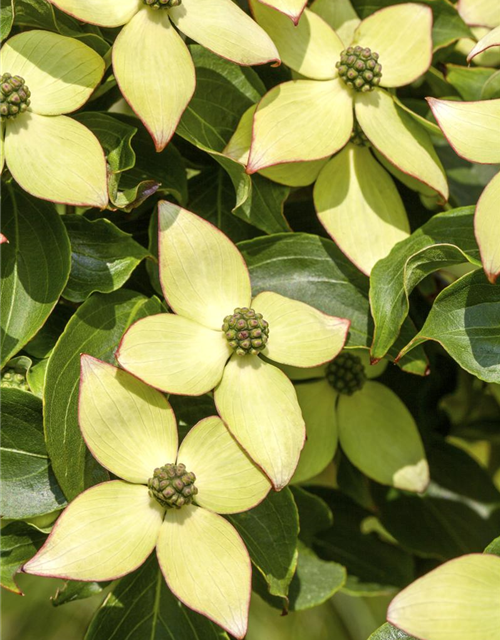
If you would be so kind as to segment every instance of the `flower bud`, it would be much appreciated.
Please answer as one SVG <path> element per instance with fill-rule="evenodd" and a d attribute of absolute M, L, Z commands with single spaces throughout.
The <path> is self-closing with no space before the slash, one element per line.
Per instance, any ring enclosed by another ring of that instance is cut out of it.
<path fill-rule="evenodd" d="M 255 310 L 244 307 L 235 309 L 233 314 L 225 317 L 223 322 L 222 329 L 229 344 L 237 355 L 258 355 L 265 347 L 268 340 L 269 332 L 269 327 L 267 322 L 263 318 L 262 314 L 256 312 Z"/>
<path fill-rule="evenodd" d="M 152 9 L 156 10 L 165 8 L 169 8 L 181 5 L 182 0 L 143 0 L 143 4 L 144 4 Z"/>
<path fill-rule="evenodd" d="M 382 65 L 378 62 L 379 54 L 371 51 L 368 47 L 364 48 L 360 46 L 350 46 L 346 50 L 342 51 L 340 59 L 336 64 L 339 76 L 348 87 L 357 91 L 364 92 L 372 91 L 375 87 L 379 85 L 382 74 Z"/>
<path fill-rule="evenodd" d="M 180 508 L 187 504 L 191 504 L 198 491 L 194 483 L 196 479 L 194 473 L 187 472 L 184 464 L 172 464 L 170 463 L 154 470 L 153 477 L 148 480 L 149 495 L 156 500 L 163 508 Z"/>
<path fill-rule="evenodd" d="M 329 364 L 326 374 L 327 379 L 331 386 L 338 392 L 343 394 L 350 395 L 361 389 L 366 381 L 366 374 L 362 362 L 360 358 L 347 352 L 343 352 L 334 360 Z"/>
<path fill-rule="evenodd" d="M 26 85 L 24 79 L 19 76 L 13 76 L 8 73 L 3 73 L 0 79 L 0 116 L 2 121 L 6 119 L 12 119 L 21 113 L 23 113 L 29 108 L 31 92 Z"/>

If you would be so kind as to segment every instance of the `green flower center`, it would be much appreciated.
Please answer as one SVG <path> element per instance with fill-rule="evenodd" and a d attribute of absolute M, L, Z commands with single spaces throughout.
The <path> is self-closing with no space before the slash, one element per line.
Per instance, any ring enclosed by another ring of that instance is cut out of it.
<path fill-rule="evenodd" d="M 3 73 L 0 79 L 0 116 L 2 121 L 6 119 L 13 119 L 21 113 L 25 112 L 28 108 L 30 104 L 30 99 L 31 93 L 22 77 L 18 76 L 13 76 L 9 73 Z"/>
<path fill-rule="evenodd" d="M 154 470 L 153 477 L 148 480 L 148 487 L 150 496 L 157 500 L 160 505 L 165 508 L 175 508 L 179 509 L 185 505 L 191 504 L 198 491 L 194 484 L 196 477 L 193 473 L 187 472 L 184 464 L 172 464 L 170 463 Z"/>
<path fill-rule="evenodd" d="M 222 329 L 230 346 L 232 347 L 236 354 L 241 356 L 248 355 L 256 355 L 264 349 L 268 340 L 269 332 L 269 325 L 263 318 L 262 314 L 254 312 L 255 310 L 244 307 L 235 309 L 233 314 L 225 317 L 223 322 Z"/>
<path fill-rule="evenodd" d="M 342 394 L 351 395 L 362 388 L 366 380 L 366 374 L 361 359 L 357 356 L 352 355 L 346 352 L 341 354 L 329 364 L 326 375 L 328 381 L 335 390 Z"/>
<path fill-rule="evenodd" d="M 369 146 L 369 141 L 355 118 L 352 134 L 351 132 L 350 142 L 358 146 Z"/>
<path fill-rule="evenodd" d="M 6 367 L 1 374 L 1 381 L 0 385 L 3 387 L 14 388 L 28 391 L 29 387 L 27 383 L 25 373 L 18 369 L 11 367 Z"/>
<path fill-rule="evenodd" d="M 372 52 L 370 48 L 358 46 L 350 46 L 346 50 L 342 51 L 340 59 L 336 64 L 339 75 L 346 85 L 352 89 L 361 92 L 365 92 L 372 91 L 375 87 L 379 85 L 382 75 L 382 66 L 378 61 L 379 57 L 378 53 Z"/>
<path fill-rule="evenodd" d="M 169 8 L 181 5 L 182 0 L 143 0 L 143 4 L 155 10 Z"/>

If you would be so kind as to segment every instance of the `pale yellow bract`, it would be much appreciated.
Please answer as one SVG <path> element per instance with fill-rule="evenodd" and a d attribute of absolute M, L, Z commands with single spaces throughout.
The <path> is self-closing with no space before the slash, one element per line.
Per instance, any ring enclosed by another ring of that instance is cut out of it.
<path fill-rule="evenodd" d="M 370 366 L 368 350 L 349 350 L 345 352 L 361 359 L 367 379 L 362 388 L 351 395 L 340 394 L 327 381 L 327 364 L 306 372 L 292 368 L 283 368 L 292 380 L 302 381 L 295 386 L 306 425 L 307 439 L 296 471 L 292 479 L 294 483 L 307 481 L 322 472 L 333 459 L 339 440 L 345 456 L 367 476 L 380 483 L 408 491 L 423 492 L 429 483 L 429 470 L 423 446 L 416 423 L 407 408 L 395 393 L 384 385 L 372 380 L 384 372 L 387 360 Z"/>
<path fill-rule="evenodd" d="M 155 547 L 160 567 L 172 592 L 189 607 L 213 620 L 237 638 L 242 638 L 246 633 L 251 585 L 251 566 L 247 549 L 233 526 L 220 515 L 246 511 L 261 502 L 270 490 L 271 484 L 236 442 L 218 416 L 205 418 L 192 428 L 179 447 L 175 416 L 165 397 L 127 372 L 83 354 L 79 408 L 79 420 L 82 434 L 91 452 L 102 465 L 121 479 L 100 484 L 80 494 L 65 510 L 56 523 L 44 546 L 23 568 L 25 572 L 74 580 L 106 581 L 115 579 L 136 569 L 146 560 Z M 147 484 L 155 468 L 176 462 L 184 464 L 196 477 L 195 485 L 198 490 L 193 504 L 166 510 L 149 494 Z"/>
<path fill-rule="evenodd" d="M 76 111 L 86 102 L 101 79 L 105 69 L 104 60 L 88 46 L 75 39 L 40 30 L 31 30 L 13 36 L 1 47 L 0 58 L 2 72 L 23 78 L 31 93 L 29 109 L 2 123 L 0 166 L 3 170 L 4 161 L 15 179 L 24 190 L 39 198 L 67 204 L 105 208 L 108 203 L 106 161 L 103 150 L 94 134 L 82 124 L 64 114 Z"/>
<path fill-rule="evenodd" d="M 147 383 L 165 392 L 184 395 L 201 395 L 213 390 L 218 411 L 233 435 L 270 479 L 277 490 L 288 484 L 297 464 L 305 436 L 304 423 L 294 388 L 285 374 L 267 360 L 302 367 L 313 367 L 330 360 L 343 348 L 350 322 L 326 314 L 310 306 L 272 292 L 262 292 L 252 299 L 250 277 L 242 256 L 236 247 L 220 230 L 196 215 L 172 203 L 159 202 L 159 250 L 160 278 L 165 298 L 174 313 L 151 316 L 137 322 L 125 333 L 116 357 L 123 367 Z M 239 307 L 250 307 L 263 315 L 270 328 L 269 339 L 262 356 L 234 354 L 222 330 L 223 319 Z"/>
<path fill-rule="evenodd" d="M 114 74 L 124 97 L 149 131 L 155 143 L 157 151 L 164 149 L 173 134 L 182 115 L 194 92 L 196 83 L 194 65 L 188 48 L 176 30 L 221 56 L 242 65 L 256 65 L 279 61 L 279 55 L 273 42 L 265 32 L 231 0 L 184 0 L 180 5 L 155 11 L 139 0 L 50 0 L 54 5 L 80 20 L 105 27 L 123 26 L 113 46 L 112 58 Z"/>

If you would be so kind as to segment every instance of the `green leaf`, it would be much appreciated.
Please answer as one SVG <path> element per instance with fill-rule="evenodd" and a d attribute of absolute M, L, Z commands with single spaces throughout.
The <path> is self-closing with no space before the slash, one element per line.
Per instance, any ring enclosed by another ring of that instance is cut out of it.
<path fill-rule="evenodd" d="M 82 302 L 93 292 L 109 293 L 118 289 L 126 282 L 138 264 L 149 255 L 148 251 L 134 240 L 132 236 L 122 231 L 107 219 L 89 220 L 82 215 L 66 215 L 63 219 L 71 244 L 72 255 L 70 276 L 63 294 L 65 298 L 74 302 Z"/>
<path fill-rule="evenodd" d="M 368 640 L 417 640 L 412 636 L 410 636 L 403 631 L 395 627 L 389 623 L 386 623 L 369 636 Z"/>
<path fill-rule="evenodd" d="M 85 640 L 121 640 L 125 638 L 164 640 L 228 640 L 227 634 L 206 618 L 188 609 L 175 598 L 167 586 L 153 554 L 148 561 L 138 570 L 123 578 L 106 598 L 94 616 L 85 636 Z"/>
<path fill-rule="evenodd" d="M 500 537 L 497 537 L 485 548 L 484 553 L 488 553 L 500 556 Z"/>
<path fill-rule="evenodd" d="M 419 0 L 420 3 L 431 7 L 434 19 L 433 30 L 433 42 L 435 50 L 444 47 L 461 38 L 474 38 L 469 28 L 463 21 L 455 7 L 447 0 Z M 385 7 L 406 2 L 408 0 L 352 0 L 352 4 L 359 16 L 364 18 L 378 10 Z"/>
<path fill-rule="evenodd" d="M 239 242 L 259 235 L 259 231 L 246 222 L 232 214 L 231 207 L 234 200 L 234 189 L 227 173 L 221 168 L 217 166 L 211 166 L 189 180 L 189 197 L 188 209 L 206 219 L 216 226 L 234 241 Z"/>
<path fill-rule="evenodd" d="M 290 486 L 299 514 L 300 529 L 299 536 L 300 540 L 310 546 L 315 535 L 321 531 L 330 528 L 333 523 L 333 515 L 330 509 L 324 500 L 312 493 L 301 487 L 295 486 Z"/>
<path fill-rule="evenodd" d="M 101 469 L 87 451 L 78 426 L 78 394 L 80 370 L 80 353 L 86 353 L 107 362 L 114 363 L 114 353 L 124 332 L 133 321 L 162 311 L 162 305 L 157 298 L 148 299 L 143 295 L 123 289 L 107 295 L 93 294 L 76 312 L 67 325 L 50 357 L 46 373 L 44 415 L 47 447 L 55 474 L 67 498 L 72 499 L 86 488 L 107 478 Z"/>
<path fill-rule="evenodd" d="M 448 63 L 446 66 L 446 79 L 458 92 L 463 100 L 470 101 L 481 100 L 483 88 L 485 84 L 495 73 L 495 69 L 483 67 L 465 67 Z"/>
<path fill-rule="evenodd" d="M 482 100 L 487 100 L 500 98 L 500 70 L 498 70 L 484 83 L 480 98 Z"/>
<path fill-rule="evenodd" d="M 67 234 L 54 205 L 34 198 L 16 187 L 4 189 L 2 213 L 2 232 L 10 242 L 3 244 L 1 255 L 1 295 L 2 301 L 0 318 L 1 336 L 1 367 L 26 344 L 44 324 L 62 292 L 67 282 L 70 270 L 70 246 Z"/>
<path fill-rule="evenodd" d="M 500 383 L 500 287 L 489 282 L 481 269 L 464 276 L 448 287 L 438 295 L 420 332 L 402 351 L 401 356 L 428 340 L 436 341 L 455 359 L 462 368 L 486 382 Z"/>
<path fill-rule="evenodd" d="M 110 199 L 114 206 L 125 211 L 130 211 L 159 190 L 163 195 L 172 194 L 180 203 L 185 203 L 187 196 L 187 184 L 184 163 L 180 155 L 171 143 L 166 150 L 158 154 L 150 137 L 137 118 L 115 114 L 89 112 L 82 112 L 75 117 L 91 130 L 98 138 L 105 151 L 110 169 L 109 183 Z"/>
<path fill-rule="evenodd" d="M 365 518 L 370 517 L 372 513 L 356 505 L 351 499 L 337 491 L 325 488 L 314 487 L 314 491 L 328 504 L 334 515 L 334 523 L 333 527 L 318 534 L 314 541 L 314 549 L 322 559 L 337 562 L 346 568 L 348 575 L 343 590 L 354 595 L 366 595 L 389 594 L 411 582 L 414 576 L 413 561 L 411 556 L 400 548 L 382 541 L 373 533 L 366 534 L 361 532 L 361 523 Z"/>
<path fill-rule="evenodd" d="M 8 37 L 12 27 L 14 16 L 14 9 L 13 0 L 6 0 L 1 3 L 0 10 L 0 40 L 4 41 L 3 40 Z"/>
<path fill-rule="evenodd" d="M 14 522 L 0 528 L 0 585 L 8 590 L 20 595 L 24 595 L 15 582 L 15 576 L 26 562 L 33 557 L 44 541 L 46 537 L 44 534 L 23 522 Z"/>
<path fill-rule="evenodd" d="M 195 92 L 175 132 L 199 148 L 222 152 L 236 128 L 242 115 L 253 104 L 258 101 L 265 92 L 265 88 L 254 70 L 249 67 L 243 67 L 217 56 L 200 45 L 192 45 L 190 49 L 196 69 L 197 83 Z"/>
<path fill-rule="evenodd" d="M 346 579 L 346 571 L 343 566 L 335 562 L 322 560 L 307 546 L 299 542 L 297 570 L 291 582 L 288 595 L 290 611 L 300 611 L 317 606 L 325 602 L 345 585 Z"/>
<path fill-rule="evenodd" d="M 30 393 L 16 389 L 4 388 L 2 392 L 2 438 L 0 450 L 1 464 L 0 473 L 2 488 L 0 499 L 0 512 L 4 518 L 21 519 L 46 514 L 65 506 L 66 501 L 50 467 L 50 463 L 45 446 L 43 428 L 42 400 Z"/>
<path fill-rule="evenodd" d="M 233 213 L 242 220 L 252 225 L 269 234 L 284 231 L 290 231 L 289 226 L 283 214 L 284 202 L 288 197 L 290 192 L 290 188 L 273 182 L 257 174 L 252 179 L 252 186 L 251 197 L 245 201 L 242 205 L 233 209 Z"/>
<path fill-rule="evenodd" d="M 392 347 L 398 336 L 409 309 L 409 295 L 418 284 L 429 274 L 444 267 L 469 261 L 474 264 L 480 264 L 479 250 L 474 236 L 473 221 L 474 210 L 471 206 L 436 215 L 408 238 L 395 246 L 387 257 L 376 264 L 371 274 L 370 301 L 375 328 L 371 353 L 373 358 L 382 358 Z"/>
<path fill-rule="evenodd" d="M 218 415 L 213 397 L 210 393 L 200 396 L 190 396 L 192 397 L 171 395 L 169 401 L 176 418 L 179 435 L 180 442 L 190 429 L 201 420 L 209 416 Z"/>
<path fill-rule="evenodd" d="M 61 588 L 58 588 L 55 594 L 51 599 L 52 605 L 56 607 L 65 604 L 88 598 L 100 594 L 109 583 L 104 582 L 100 583 L 96 582 L 71 581 L 67 580 Z"/>
<path fill-rule="evenodd" d="M 299 527 L 298 512 L 290 490 L 285 489 L 277 494 L 273 492 L 260 504 L 249 511 L 228 516 L 228 520 L 233 524 L 240 534 L 248 549 L 253 564 L 264 577 L 271 595 L 286 597 L 288 592 L 288 588 L 294 574 L 297 563 L 297 542 Z"/>
<path fill-rule="evenodd" d="M 369 309 L 368 294 L 368 280 L 344 255 L 332 241 L 311 234 L 294 233 L 292 234 L 277 234 L 270 237 L 261 237 L 240 243 L 239 247 L 245 258 L 251 275 L 253 294 L 256 295 L 262 291 L 273 291 L 285 296 L 304 302 L 326 313 L 336 316 L 350 319 L 351 323 L 347 341 L 347 347 L 368 347 L 371 342 L 373 327 Z M 402 368 L 423 375 L 428 367 L 423 350 L 412 359 L 401 363 Z M 415 332 L 409 323 L 405 328 L 405 334 L 410 340 Z M 396 357 L 400 348 L 394 347 L 391 351 L 391 356 Z M 403 347 L 407 339 L 402 337 L 399 343 Z"/>
<path fill-rule="evenodd" d="M 377 509 L 382 525 L 405 548 L 421 556 L 445 560 L 468 553 L 480 552 L 500 529 L 500 494 L 494 486 L 486 471 L 464 451 L 443 442 L 435 442 L 427 451 L 432 481 L 424 496 L 416 496 L 391 490 L 374 493 L 377 503 Z"/>

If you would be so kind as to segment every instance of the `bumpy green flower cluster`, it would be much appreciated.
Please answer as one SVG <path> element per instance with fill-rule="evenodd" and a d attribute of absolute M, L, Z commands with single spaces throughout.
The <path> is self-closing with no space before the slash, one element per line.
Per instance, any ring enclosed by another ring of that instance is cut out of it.
<path fill-rule="evenodd" d="M 366 380 L 366 374 L 361 359 L 357 356 L 347 353 L 341 353 L 338 357 L 329 364 L 326 375 L 328 381 L 333 388 L 340 393 L 347 395 L 351 395 L 362 388 Z"/>
<path fill-rule="evenodd" d="M 365 92 L 372 91 L 380 82 L 382 74 L 382 65 L 378 62 L 379 54 L 371 51 L 368 47 L 364 48 L 360 46 L 350 46 L 341 53 L 341 58 L 336 64 L 339 75 L 348 87 L 360 92 Z"/>
<path fill-rule="evenodd" d="M 153 9 L 172 8 L 170 7 L 179 6 L 183 0 L 143 0 L 143 3 Z"/>
<path fill-rule="evenodd" d="M 234 350 L 236 354 L 242 356 L 247 355 L 256 355 L 264 349 L 268 340 L 269 332 L 269 325 L 263 318 L 262 314 L 254 312 L 255 310 L 244 307 L 235 309 L 233 314 L 225 317 L 223 322 L 222 329 L 230 345 Z"/>
<path fill-rule="evenodd" d="M 1 374 L 1 386 L 3 387 L 14 388 L 29 391 L 29 386 L 26 379 L 25 371 L 17 368 L 11 367 L 6 367 Z"/>
<path fill-rule="evenodd" d="M 0 79 L 0 114 L 2 121 L 5 119 L 13 119 L 18 115 L 26 111 L 30 104 L 30 99 L 31 93 L 22 77 L 18 76 L 13 76 L 8 73 L 3 73 Z"/>
<path fill-rule="evenodd" d="M 351 132 L 350 142 L 358 146 L 369 146 L 369 141 L 355 118 L 352 134 Z"/>
<path fill-rule="evenodd" d="M 194 484 L 196 477 L 193 473 L 187 472 L 184 464 L 172 464 L 170 463 L 154 470 L 153 477 L 148 480 L 149 495 L 156 499 L 159 504 L 165 508 L 180 508 L 185 505 L 191 504 L 198 491 Z"/>

